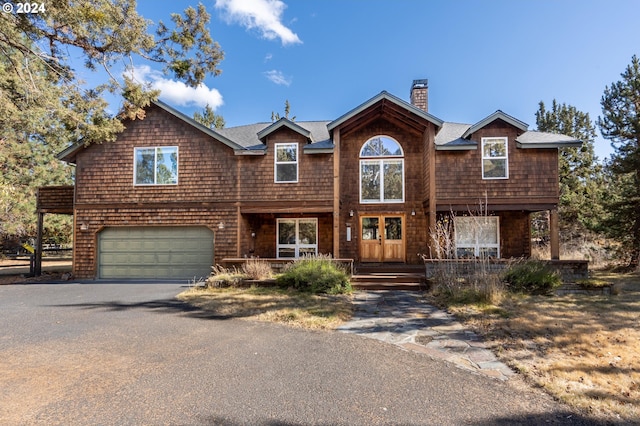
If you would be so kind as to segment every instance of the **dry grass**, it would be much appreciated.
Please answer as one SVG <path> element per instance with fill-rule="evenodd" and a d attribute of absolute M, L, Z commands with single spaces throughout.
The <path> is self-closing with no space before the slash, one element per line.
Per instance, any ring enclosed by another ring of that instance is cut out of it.
<path fill-rule="evenodd" d="M 610 420 L 640 422 L 640 277 L 636 274 L 616 275 L 600 273 L 596 278 L 616 283 L 619 288 L 616 296 L 586 296 L 580 295 L 556 297 L 532 296 L 505 299 L 499 306 L 492 309 L 455 308 L 467 323 L 488 336 L 501 359 L 523 374 L 532 383 L 541 387 L 560 400 L 587 413 Z"/>
<path fill-rule="evenodd" d="M 334 329 L 351 318 L 353 311 L 350 295 L 316 295 L 272 288 L 208 288 L 204 289 L 195 287 L 180 294 L 178 298 L 209 312 L 222 316 L 280 323 L 299 328 L 327 330 Z"/>

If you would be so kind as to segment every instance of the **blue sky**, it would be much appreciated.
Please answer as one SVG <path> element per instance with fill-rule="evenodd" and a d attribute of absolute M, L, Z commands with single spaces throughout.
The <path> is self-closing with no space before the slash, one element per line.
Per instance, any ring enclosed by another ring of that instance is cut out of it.
<path fill-rule="evenodd" d="M 161 99 L 189 115 L 208 102 L 225 118 L 228 127 L 270 120 L 272 111 L 283 113 L 285 100 L 289 100 L 292 114 L 298 121 L 334 119 L 384 90 L 408 101 L 411 82 L 415 79 L 429 78 L 429 112 L 444 121 L 475 123 L 499 109 L 535 127 L 535 113 L 541 100 L 549 106 L 554 98 L 589 113 L 593 121 L 601 114 L 600 101 L 605 87 L 618 80 L 634 54 L 640 55 L 640 3 L 636 0 L 483 0 L 415 1 L 381 0 L 204 0 L 211 15 L 210 32 L 225 53 L 220 76 L 208 78 L 199 91 L 188 90 L 137 61 L 139 77 L 155 82 L 163 91 Z M 169 2 L 138 0 L 138 11 L 152 21 L 169 21 L 169 15 L 196 3 L 177 0 Z M 601 159 L 611 153 L 609 142 L 598 137 L 595 150 Z"/>

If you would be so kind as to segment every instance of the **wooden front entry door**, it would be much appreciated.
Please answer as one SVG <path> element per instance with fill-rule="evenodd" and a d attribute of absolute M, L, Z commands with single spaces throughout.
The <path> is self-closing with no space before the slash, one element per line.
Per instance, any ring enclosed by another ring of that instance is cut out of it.
<path fill-rule="evenodd" d="M 360 250 L 360 262 L 405 262 L 404 238 L 404 218 L 401 216 L 367 215 L 360 218 L 360 233 L 361 237 Z"/>

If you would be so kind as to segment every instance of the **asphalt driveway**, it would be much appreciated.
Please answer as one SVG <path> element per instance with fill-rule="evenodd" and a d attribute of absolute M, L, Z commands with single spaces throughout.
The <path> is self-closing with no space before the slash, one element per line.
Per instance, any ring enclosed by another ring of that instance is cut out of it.
<path fill-rule="evenodd" d="M 378 341 L 343 333 L 302 331 L 271 324 L 217 317 L 189 306 L 173 298 L 185 285 L 174 283 L 87 283 L 10 285 L 0 287 L 0 424 L 91 424 L 114 425 L 137 424 L 319 425 L 432 424 L 592 424 L 538 391 L 523 386 L 518 380 L 500 381 L 464 371 L 446 363 Z"/>

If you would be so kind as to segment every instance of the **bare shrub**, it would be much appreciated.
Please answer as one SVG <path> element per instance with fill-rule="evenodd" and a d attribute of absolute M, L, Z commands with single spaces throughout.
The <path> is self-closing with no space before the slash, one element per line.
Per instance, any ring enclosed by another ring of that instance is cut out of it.
<path fill-rule="evenodd" d="M 422 256 L 424 261 L 432 263 L 432 273 L 428 278 L 433 282 L 432 291 L 436 296 L 444 298 L 448 303 L 471 303 L 494 304 L 499 303 L 504 293 L 504 286 L 500 277 L 500 271 L 493 267 L 489 256 L 484 255 L 473 258 L 458 259 L 457 255 L 453 225 L 454 212 L 438 221 L 430 234 L 433 244 L 430 257 Z"/>
<path fill-rule="evenodd" d="M 244 263 L 241 268 L 243 273 L 246 275 L 248 279 L 255 280 L 262 280 L 269 279 L 273 277 L 273 271 L 270 264 L 266 261 L 262 260 L 258 258 L 251 258 Z"/>
<path fill-rule="evenodd" d="M 212 266 L 212 274 L 207 278 L 206 283 L 207 287 L 213 288 L 230 287 L 237 287 L 248 277 L 243 272 L 234 267 L 232 268 L 226 268 L 219 265 Z"/>

